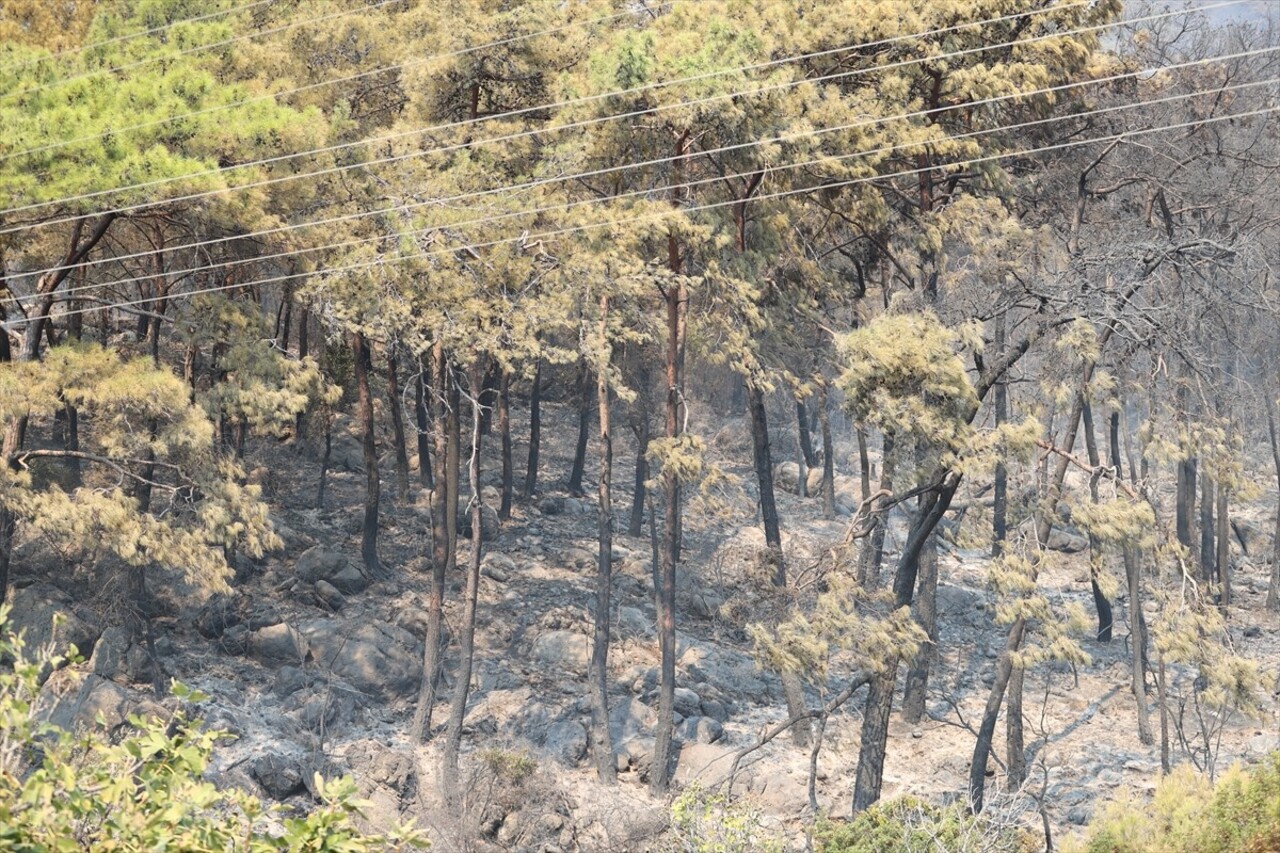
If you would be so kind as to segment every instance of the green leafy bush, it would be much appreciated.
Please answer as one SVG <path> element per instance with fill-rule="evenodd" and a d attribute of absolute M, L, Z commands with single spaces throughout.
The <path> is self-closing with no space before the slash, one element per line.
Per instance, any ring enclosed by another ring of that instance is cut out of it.
<path fill-rule="evenodd" d="M 0 695 L 0 849 L 50 853 L 57 851 L 177 851 L 188 853 L 296 851 L 300 853 L 358 853 L 427 847 L 425 839 L 409 826 L 387 835 L 363 835 L 354 824 L 361 805 L 350 777 L 329 782 L 316 778 L 322 804 L 304 817 L 285 817 L 257 798 L 240 790 L 221 790 L 204 778 L 213 750 L 225 733 L 206 729 L 179 710 L 169 720 L 132 717 L 130 731 L 114 743 L 98 729 L 73 733 L 42 722 L 36 708 L 38 677 L 45 662 L 29 660 L 20 638 L 6 631 L 7 608 L 0 608 Z M 183 706 L 206 698 L 178 684 L 173 691 Z"/>
<path fill-rule="evenodd" d="M 1119 799 L 1102 811 L 1091 824 L 1085 840 L 1073 849 L 1090 853 L 1271 853 L 1280 849 L 1280 753 L 1274 753 L 1265 762 L 1248 770 L 1233 766 L 1215 785 L 1188 766 L 1180 767 L 1160 782 L 1151 803 L 1139 802 L 1132 797 Z"/>
<path fill-rule="evenodd" d="M 671 825 L 665 839 L 663 850 L 667 853 L 780 853 L 784 848 L 780 837 L 762 826 L 759 812 L 740 802 L 734 802 L 722 794 L 710 794 L 698 785 L 692 785 L 672 804 Z"/>
<path fill-rule="evenodd" d="M 821 853 L 927 853 L 973 851 L 988 853 L 1018 853 L 1040 849 L 1039 840 L 1016 826 L 999 823 L 989 814 L 974 816 L 960 803 L 945 807 L 936 806 L 913 797 L 905 796 L 873 806 L 847 822 L 837 824 L 827 821 L 820 823 L 815 832 L 815 840 Z"/>

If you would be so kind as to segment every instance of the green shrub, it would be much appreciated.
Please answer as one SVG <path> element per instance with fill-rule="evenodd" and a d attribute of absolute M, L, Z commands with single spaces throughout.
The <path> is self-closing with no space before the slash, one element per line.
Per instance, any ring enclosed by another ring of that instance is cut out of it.
<path fill-rule="evenodd" d="M 300 853 L 353 853 L 426 847 L 425 838 L 408 826 L 384 836 L 362 834 L 353 823 L 360 809 L 353 780 L 345 778 L 329 782 L 316 778 L 321 804 L 305 817 L 286 817 L 257 798 L 239 790 L 221 790 L 203 778 L 216 743 L 227 735 L 205 728 L 179 711 L 169 720 L 130 718 L 131 729 L 115 743 L 99 730 L 73 733 L 41 722 L 35 707 L 42 662 L 34 662 L 25 655 L 21 638 L 6 631 L 7 608 L 0 608 L 0 662 L 0 704 L 0 849 L 48 853 L 89 850 L 128 853 L 163 850 L 196 853 L 296 851 Z M 184 706 L 205 698 L 177 684 L 173 692 Z"/>
<path fill-rule="evenodd" d="M 1140 802 L 1130 795 L 1113 802 L 1092 821 L 1085 840 L 1072 849 L 1096 853 L 1272 853 L 1280 849 L 1280 753 L 1274 753 L 1266 762 L 1248 770 L 1233 766 L 1214 786 L 1207 778 L 1184 765 L 1160 781 L 1151 803 Z"/>
<path fill-rule="evenodd" d="M 758 811 L 740 802 L 731 801 L 723 794 L 710 794 L 696 784 L 689 787 L 672 805 L 671 823 L 663 849 L 667 853 L 779 853 L 783 848 L 781 837 L 761 826 L 761 816 Z"/>
<path fill-rule="evenodd" d="M 1018 853 L 1039 849 L 1036 839 L 1015 826 L 1001 826 L 985 815 L 972 816 L 962 804 L 940 807 L 907 795 L 873 806 L 846 823 L 822 821 L 815 830 L 815 840 L 821 853 L 925 853 L 979 851 Z"/>

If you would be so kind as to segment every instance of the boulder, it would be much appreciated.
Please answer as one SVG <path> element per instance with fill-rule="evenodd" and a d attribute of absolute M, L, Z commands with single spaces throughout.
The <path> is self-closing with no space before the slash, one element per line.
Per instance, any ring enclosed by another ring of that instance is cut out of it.
<path fill-rule="evenodd" d="M 674 707 L 676 712 L 685 717 L 697 716 L 701 710 L 701 697 L 694 691 L 688 688 L 676 687 L 674 691 Z"/>
<path fill-rule="evenodd" d="M 614 742 L 619 744 L 644 733 L 651 733 L 656 723 L 656 712 L 637 698 L 631 697 L 618 702 L 610 711 L 610 722 L 611 736 Z"/>
<path fill-rule="evenodd" d="M 543 749 L 556 760 L 568 766 L 575 766 L 583 759 L 587 752 L 588 741 L 586 729 L 577 721 L 560 721 L 547 728 Z"/>
<path fill-rule="evenodd" d="M 679 749 L 674 779 L 678 785 L 687 785 L 696 781 L 710 788 L 717 780 L 727 775 L 732 766 L 735 749 L 726 746 L 693 742 L 684 742 Z"/>
<path fill-rule="evenodd" d="M 481 532 L 484 540 L 489 541 L 497 537 L 501 531 L 501 522 L 496 508 L 487 504 L 482 504 L 480 509 L 481 521 Z M 466 538 L 472 537 L 472 513 L 464 506 L 459 508 L 458 521 L 458 535 Z"/>
<path fill-rule="evenodd" d="M 324 580 L 343 594 L 355 594 L 367 588 L 369 581 L 360 570 L 343 554 L 324 545 L 315 545 L 305 551 L 299 556 L 294 569 L 301 579 L 314 584 Z"/>
<path fill-rule="evenodd" d="M 277 754 L 269 754 L 260 757 L 253 762 L 250 769 L 252 777 L 259 783 L 269 796 L 277 800 L 283 800 L 304 789 L 303 775 L 298 762 Z"/>
<path fill-rule="evenodd" d="M 687 742 L 708 744 L 718 742 L 722 737 L 724 732 L 723 727 L 716 719 L 706 716 L 691 716 L 683 720 L 676 728 L 676 737 L 680 740 Z"/>
<path fill-rule="evenodd" d="M 538 502 L 538 509 L 543 515 L 550 516 L 562 515 L 565 511 L 565 500 L 557 496 L 547 496 Z"/>
<path fill-rule="evenodd" d="M 164 707 L 145 695 L 131 690 L 115 682 L 91 674 L 76 687 L 60 683 L 62 677 L 77 678 L 70 670 L 64 670 L 52 676 L 41 696 L 42 715 L 51 725 L 66 730 L 98 726 L 99 722 L 106 731 L 113 732 L 127 725 L 129 717 L 136 714 L 145 718 L 168 718 L 169 714 Z"/>
<path fill-rule="evenodd" d="M 305 671 L 297 666 L 286 665 L 277 670 L 273 691 L 279 697 L 286 698 L 301 690 L 307 686 L 309 680 Z"/>
<path fill-rule="evenodd" d="M 1072 529 L 1055 527 L 1051 532 L 1046 545 L 1049 549 L 1065 553 L 1079 553 L 1088 548 L 1088 539 L 1083 535 Z"/>
<path fill-rule="evenodd" d="M 336 611 L 341 609 L 345 603 L 345 599 L 341 592 L 331 583 L 326 580 L 320 580 L 316 582 L 315 588 L 317 596 L 330 610 Z"/>
<path fill-rule="evenodd" d="M 39 583 L 11 591 L 11 608 L 8 627 L 10 631 L 23 633 L 28 655 L 39 655 L 49 647 L 55 655 L 67 655 L 74 646 L 81 656 L 89 657 L 102 631 L 93 621 L 81 615 L 75 608 L 71 598 L 53 586 Z"/>
<path fill-rule="evenodd" d="M 421 645 L 406 631 L 378 620 L 353 626 L 331 618 L 301 622 L 299 629 L 307 644 L 315 664 L 323 671 L 328 671 L 358 691 L 383 699 L 408 698 L 416 695 L 421 677 Z"/>
<path fill-rule="evenodd" d="M 306 660 L 309 651 L 307 640 L 297 629 L 285 622 L 261 628 L 250 633 L 247 639 L 247 647 L 249 656 L 266 665 L 299 664 Z"/>
<path fill-rule="evenodd" d="M 156 670 L 155 661 L 142 644 L 133 641 L 125 629 L 118 627 L 112 627 L 103 632 L 96 645 L 91 662 L 94 674 L 102 678 L 124 684 L 153 682 Z"/>
<path fill-rule="evenodd" d="M 227 629 L 240 624 L 242 618 L 234 600 L 230 597 L 225 595 L 216 595 L 199 610 L 195 617 L 195 627 L 200 634 L 207 639 L 220 639 Z"/>
<path fill-rule="evenodd" d="M 647 636 L 653 629 L 655 625 L 655 620 L 650 618 L 639 608 L 627 606 L 623 606 L 618 609 L 615 625 L 617 629 L 623 636 L 634 637 L 640 637 Z"/>
<path fill-rule="evenodd" d="M 542 632 L 534 641 L 531 651 L 532 658 L 544 664 L 567 672 L 585 674 L 589 662 L 590 652 L 590 644 L 586 635 L 570 630 L 561 629 Z"/>
<path fill-rule="evenodd" d="M 800 472 L 798 463 L 787 461 L 776 464 L 774 468 L 774 485 L 781 490 L 793 494 L 799 494 Z"/>

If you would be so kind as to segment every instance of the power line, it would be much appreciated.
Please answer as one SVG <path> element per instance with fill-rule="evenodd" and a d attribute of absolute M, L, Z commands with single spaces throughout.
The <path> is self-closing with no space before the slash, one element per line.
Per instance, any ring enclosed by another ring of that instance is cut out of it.
<path fill-rule="evenodd" d="M 906 177 L 947 169 L 952 169 L 1076 148 L 1100 142 L 1112 142 L 1159 132 L 1192 128 L 1280 112 L 1280 104 L 1244 112 L 1203 118 L 1049 145 L 883 174 L 842 180 L 755 196 L 750 201 L 758 202 L 844 188 L 897 177 Z M 522 235 L 518 237 L 461 245 L 432 251 L 406 254 L 325 269 L 323 275 L 355 271 L 460 252 L 470 252 L 502 245 L 543 241 L 555 237 L 667 218 L 674 214 L 688 214 L 727 207 L 741 203 L 736 199 L 668 210 L 612 221 L 597 222 Z M 313 276 L 314 272 L 288 274 L 191 290 L 170 298 L 188 297 L 283 282 Z M 155 296 L 49 314 L 6 322 L 4 326 L 11 327 L 37 320 L 146 305 L 155 302 Z"/>
<path fill-rule="evenodd" d="M 591 126 L 596 124 L 745 96 L 783 90 L 806 84 L 847 78 L 1002 48 L 1019 46 L 1107 29 L 1115 26 L 1155 20 L 1186 13 L 1168 11 L 1126 21 L 1088 26 L 1029 38 L 965 49 L 938 55 L 899 61 L 878 66 L 717 95 L 550 127 L 533 129 L 482 140 L 476 140 L 369 160 L 356 163 L 264 179 L 232 187 L 203 191 L 165 199 L 165 203 L 184 202 L 241 190 L 252 189 L 396 162 L 471 147 Z M 465 125 L 470 122 L 457 122 L 449 125 L 411 130 L 374 140 L 364 140 L 237 164 L 227 169 L 199 172 L 0 210 L 0 218 L 19 213 L 135 190 L 148 189 L 174 182 L 256 166 L 268 165 L 301 157 L 344 150 L 365 144 L 384 143 L 409 136 Z M 42 222 L 0 229 L 1 235 L 75 221 L 80 215 L 69 215 Z M 121 214 L 150 207 L 155 202 L 142 202 L 96 212 Z M 509 118 L 524 112 L 554 108 L 568 102 L 560 102 L 507 113 L 493 118 Z M 595 97 L 611 97 L 618 92 Z M 1227 5 L 1241 1 L 1228 0 Z"/>
<path fill-rule="evenodd" d="M 125 34 L 52 53 L 9 66 L 0 66 L 0 74 L 11 73 L 52 60 L 56 60 L 66 56 L 82 54 L 105 46 L 161 33 L 180 25 L 200 22 L 251 10 L 258 7 L 271 4 L 275 0 L 257 0 L 245 5 L 203 14 L 195 17 L 181 19 L 143 31 Z"/>
<path fill-rule="evenodd" d="M 395 214 L 429 206 L 433 207 L 515 190 L 525 190 L 546 184 L 570 181 L 673 161 L 684 157 L 667 157 L 659 160 L 637 162 L 512 186 L 468 193 L 324 220 L 265 230 L 255 235 L 243 235 L 174 246 L 169 251 L 192 249 L 234 240 L 335 223 L 365 216 Z M 1157 99 L 1118 105 L 979 130 L 947 137 L 945 141 L 954 142 L 1012 130 L 1021 130 L 1067 120 L 1079 120 L 1129 109 L 1145 108 L 1212 94 L 1218 95 L 1276 83 L 1275 78 L 1173 95 Z M 172 277 L 180 277 L 205 270 L 222 269 L 335 249 L 348 248 L 384 240 L 388 235 L 380 234 L 364 238 L 187 268 L 114 280 L 108 284 L 115 286 Z M 608 202 L 719 182 L 722 178 L 717 177 L 654 188 L 647 188 L 618 195 L 538 207 L 533 209 L 450 223 L 450 228 L 462 228 L 518 217 L 573 209 L 587 204 Z M 930 111 L 910 113 L 731 145 L 697 152 L 701 156 L 797 139 L 804 139 L 866 126 L 928 115 Z M 974 107 L 1140 77 L 1150 70 L 1144 70 L 976 101 L 964 106 Z M 919 147 L 921 143 L 911 142 L 841 155 L 826 156 L 803 162 L 774 167 L 771 171 L 800 168 Z M 1175 70 L 1273 52 L 1280 49 L 1276 46 L 1235 54 L 1200 59 L 1170 66 L 1164 70 Z M 98 259 L 80 264 L 80 268 L 151 256 L 155 251 L 145 251 L 122 256 Z M 37 277 L 62 268 L 52 267 L 18 273 L 24 277 Z M 65 295 L 99 288 L 104 284 L 92 284 L 60 291 Z"/>
<path fill-rule="evenodd" d="M 158 62 L 169 61 L 211 49 L 228 46 L 248 39 L 259 38 L 287 31 L 300 26 L 317 24 L 354 14 L 368 12 L 400 0 L 378 0 L 371 5 L 328 14 L 313 18 L 305 18 L 256 32 L 233 37 L 184 49 L 172 54 L 154 56 L 124 64 L 82 73 L 0 96 L 0 103 L 6 103 L 21 97 L 27 97 L 52 88 L 56 89 L 77 81 L 101 75 L 133 70 Z"/>

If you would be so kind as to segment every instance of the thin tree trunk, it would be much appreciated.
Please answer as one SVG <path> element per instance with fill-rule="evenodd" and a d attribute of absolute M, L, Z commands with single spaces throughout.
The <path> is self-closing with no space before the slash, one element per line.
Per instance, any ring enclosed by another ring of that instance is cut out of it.
<path fill-rule="evenodd" d="M 1165 666 L 1163 656 L 1157 645 L 1156 651 L 1157 659 L 1157 691 L 1161 729 L 1160 746 L 1162 774 L 1168 775 L 1171 771 L 1171 756 L 1169 730 L 1169 720 Z"/>
<path fill-rule="evenodd" d="M 976 739 L 969 781 L 970 807 L 976 813 L 982 810 L 984 803 L 985 777 L 995 729 L 1003 699 L 1013 673 L 1013 655 L 1021 645 L 1026 627 L 1025 620 L 1019 619 L 1011 626 L 1005 649 L 998 660 L 994 680 L 990 690 Z"/>
<path fill-rule="evenodd" d="M 332 416 L 326 414 L 324 438 L 324 448 L 321 460 L 316 505 L 318 509 L 324 509 L 327 486 L 327 479 L 331 460 L 332 440 Z"/>
<path fill-rule="evenodd" d="M 498 514 L 501 521 L 510 520 L 513 501 L 514 487 L 514 478 L 510 413 L 510 388 L 511 372 L 503 367 L 498 393 L 498 424 L 501 447 L 501 457 L 502 475 L 500 504 Z"/>
<path fill-rule="evenodd" d="M 825 381 L 820 384 L 818 412 L 822 438 L 823 458 L 822 500 L 824 516 L 829 519 L 834 518 L 836 509 L 835 502 L 834 469 L 834 446 L 828 406 L 828 387 Z"/>
<path fill-rule="evenodd" d="M 1002 454 L 998 459 L 994 472 L 994 491 L 992 532 L 993 536 L 992 555 L 998 557 L 1004 553 L 1007 538 L 1008 490 L 1008 471 Z M 1008 384 L 1006 380 L 1002 379 L 993 387 L 993 398 L 995 422 L 997 429 L 1008 422 L 1009 416 Z M 996 351 L 1003 351 L 1006 344 L 1005 314 L 1000 314 L 995 321 L 995 341 Z"/>
<path fill-rule="evenodd" d="M 931 537 L 921 553 L 919 560 L 919 585 L 913 608 L 916 621 L 927 635 L 928 641 L 922 645 L 907 671 L 902 708 L 903 720 L 910 724 L 918 724 L 925 716 L 928 681 L 932 660 L 936 653 L 938 634 L 936 599 L 938 576 L 938 564 L 936 539 Z"/>
<path fill-rule="evenodd" d="M 1096 637 L 1099 642 L 1110 642 L 1112 638 L 1113 622 L 1113 609 L 1111 603 L 1104 593 L 1099 580 L 1101 573 L 1105 571 L 1104 556 L 1101 543 L 1091 531 L 1088 536 L 1090 559 L 1090 576 L 1091 590 L 1097 615 L 1098 626 Z M 1091 503 L 1099 504 L 1098 479 L 1101 474 L 1101 460 L 1095 433 L 1091 407 L 1086 400 L 1083 409 L 1083 426 L 1088 460 L 1095 473 L 1090 477 L 1090 489 Z"/>
<path fill-rule="evenodd" d="M 600 472 L 598 488 L 598 533 L 597 584 L 593 643 L 589 675 L 592 711 L 591 728 L 593 757 L 600 780 L 609 784 L 616 782 L 616 766 L 609 724 L 608 683 L 608 659 L 610 628 L 613 516 L 611 495 L 612 451 L 610 393 L 607 365 L 597 371 L 597 399 L 600 429 Z M 600 329 L 602 345 L 607 345 L 608 297 L 602 296 L 600 300 Z"/>
<path fill-rule="evenodd" d="M 425 353 L 418 357 L 418 373 L 415 385 L 415 423 L 417 434 L 417 444 L 419 479 L 422 488 L 433 489 L 434 482 L 430 444 L 434 406 L 429 377 L 429 368 Z"/>
<path fill-rule="evenodd" d="M 1229 489 L 1225 486 L 1219 486 L 1217 493 L 1217 540 L 1216 557 L 1217 579 L 1220 590 L 1220 605 L 1224 611 L 1232 605 L 1231 567 L 1229 553 L 1230 542 L 1229 499 Z"/>
<path fill-rule="evenodd" d="M 523 497 L 528 498 L 536 493 L 538 473 L 541 421 L 540 413 L 541 403 L 541 381 L 542 363 L 540 358 L 536 363 L 530 398 L 530 411 L 529 444 L 526 472 L 523 491 Z"/>
<path fill-rule="evenodd" d="M 877 521 L 869 537 L 864 541 L 859 560 L 859 582 L 870 591 L 879 587 L 881 569 L 883 564 L 884 544 L 888 521 L 887 516 L 887 498 L 877 498 L 872 506 L 877 515 Z M 882 452 L 881 473 L 879 489 L 887 493 L 892 490 L 892 480 L 896 470 L 894 455 L 894 442 L 892 436 L 886 433 L 882 441 Z"/>
<path fill-rule="evenodd" d="M 1136 546 L 1126 542 L 1122 550 L 1128 592 L 1130 624 L 1131 688 L 1135 699 L 1139 737 L 1142 744 L 1150 745 L 1154 742 L 1147 704 L 1145 677 L 1147 634 L 1142 606 L 1141 558 Z M 1122 476 L 1121 453 L 1119 437 L 1120 417 L 1118 410 L 1110 415 L 1110 462 L 1118 478 Z"/>
<path fill-rule="evenodd" d="M 801 452 L 801 461 L 806 468 L 815 468 L 817 464 L 817 458 L 813 446 L 806 403 L 801 399 L 796 399 L 796 406 L 798 437 L 798 441 Z"/>
<path fill-rule="evenodd" d="M 646 495 L 646 482 L 648 478 L 648 461 L 647 457 L 650 435 L 648 416 L 647 412 L 642 411 L 638 422 L 635 427 L 636 441 L 636 453 L 631 511 L 628 532 L 631 537 L 639 537 L 642 533 Z"/>
<path fill-rule="evenodd" d="M 370 379 L 372 364 L 370 349 L 366 338 L 360 333 L 353 333 L 352 343 L 359 402 L 359 413 L 362 429 L 363 460 L 366 468 L 366 488 L 362 528 L 361 551 L 363 563 L 371 575 L 376 578 L 384 576 L 378 553 L 379 513 L 380 484 L 376 452 L 374 415 Z"/>
<path fill-rule="evenodd" d="M 1264 391 L 1268 421 L 1268 433 L 1278 487 L 1278 500 L 1276 520 L 1273 537 L 1271 572 L 1265 606 L 1268 611 L 1280 611 L 1280 436 L 1277 425 L 1276 403 L 1269 389 Z"/>
<path fill-rule="evenodd" d="M 863 503 L 868 500 L 871 494 L 870 481 L 871 474 L 866 429 L 862 424 L 858 424 L 855 430 L 859 457 L 860 499 Z"/>
<path fill-rule="evenodd" d="M 459 665 L 452 698 L 443 754 L 443 779 L 445 790 L 456 796 L 460 791 L 458 775 L 458 761 L 473 667 L 478 589 L 483 542 L 482 523 L 482 506 L 480 486 L 480 459 L 482 435 L 482 405 L 480 396 L 484 375 L 479 359 L 474 359 L 468 371 L 468 380 L 472 395 L 472 443 L 469 464 L 469 477 L 472 494 L 471 509 L 471 551 L 466 578 L 461 626 L 459 632 Z"/>
<path fill-rule="evenodd" d="M 681 508 L 681 484 L 673 471 L 667 470 L 662 475 L 665 494 L 665 514 L 660 571 L 661 575 L 657 598 L 660 659 L 659 704 L 653 763 L 650 772 L 650 788 L 655 795 L 665 794 L 669 784 L 674 713 L 675 667 L 676 642 L 675 609 L 676 574 L 680 542 Z M 666 300 L 668 343 L 666 357 L 666 437 L 673 441 L 680 436 L 681 429 L 681 392 L 680 345 L 683 335 L 685 292 L 683 283 L 668 287 Z M 675 239 L 673 234 L 670 252 L 676 256 Z"/>
<path fill-rule="evenodd" d="M 1023 690 L 1025 678 L 1025 670 L 1021 667 L 1015 666 L 1011 672 L 1006 711 L 1006 730 L 1007 790 L 1012 791 L 1019 790 L 1026 780 L 1026 757 L 1024 737 L 1023 702 Z"/>
<path fill-rule="evenodd" d="M 590 372 L 584 360 L 579 360 L 577 382 L 576 382 L 578 402 L 578 431 L 574 457 L 567 490 L 574 495 L 582 495 L 585 472 L 585 461 L 590 429 L 592 405 L 589 380 Z"/>
<path fill-rule="evenodd" d="M 398 373 L 398 358 L 393 354 L 388 353 L 387 365 L 388 394 L 393 431 L 397 493 L 398 501 L 407 502 L 409 493 L 409 470 L 403 412 Z"/>
<path fill-rule="evenodd" d="M 448 399 L 446 425 L 448 432 L 446 464 L 446 506 L 445 519 L 448 547 L 448 563 L 447 568 L 450 573 L 457 567 L 457 549 L 458 517 L 460 504 L 459 487 L 461 472 L 461 429 L 460 422 L 461 412 L 460 373 L 452 364 L 446 363 L 447 378 L 446 386 Z"/>
<path fill-rule="evenodd" d="M 1216 555 L 1214 518 L 1215 498 L 1215 484 L 1206 471 L 1201 475 L 1200 538 L 1200 551 L 1201 577 L 1207 581 L 1212 582 L 1216 579 L 1217 569 L 1215 562 Z"/>
<path fill-rule="evenodd" d="M 447 521 L 449 515 L 447 487 L 450 432 L 447 427 L 447 419 L 443 411 L 435 420 L 433 435 L 436 448 L 436 469 L 431 497 L 432 559 L 427 611 L 427 630 L 424 645 L 424 661 L 419 695 L 411 732 L 414 742 L 423 743 L 429 738 L 443 656 L 442 637 L 443 601 L 448 569 L 451 563 L 449 532 Z M 442 343 L 437 341 L 431 350 L 431 369 L 434 392 L 439 396 L 442 410 L 448 406 L 446 389 L 450 374 Z"/>

